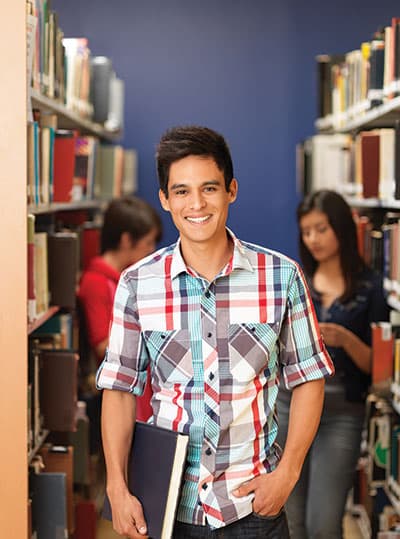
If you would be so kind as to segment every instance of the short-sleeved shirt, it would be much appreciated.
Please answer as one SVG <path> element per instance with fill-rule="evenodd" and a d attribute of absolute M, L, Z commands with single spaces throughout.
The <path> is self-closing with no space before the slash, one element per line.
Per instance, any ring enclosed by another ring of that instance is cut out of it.
<path fill-rule="evenodd" d="M 208 524 L 216 529 L 251 514 L 253 495 L 237 499 L 231 492 L 244 482 L 275 469 L 280 457 L 280 448 L 275 442 L 278 426 L 274 408 L 281 374 L 286 386 L 292 388 L 299 384 L 331 375 L 334 369 L 319 332 L 313 307 L 305 281 L 297 264 L 281 254 L 238 240 L 230 233 L 234 243 L 233 257 L 211 283 L 186 266 L 181 254 L 179 242 L 158 252 L 125 271 L 122 275 L 116 292 L 109 346 L 105 359 L 98 371 L 98 387 L 141 394 L 145 380 L 147 364 L 151 365 L 153 395 L 152 400 L 154 424 L 189 435 L 189 449 L 177 519 L 190 524 Z"/>

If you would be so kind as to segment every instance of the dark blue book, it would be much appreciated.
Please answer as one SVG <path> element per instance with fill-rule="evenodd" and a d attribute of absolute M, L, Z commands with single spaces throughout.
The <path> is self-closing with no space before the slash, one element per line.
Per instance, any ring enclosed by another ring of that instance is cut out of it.
<path fill-rule="evenodd" d="M 131 450 L 128 465 L 128 485 L 130 492 L 138 498 L 142 505 L 148 529 L 148 535 L 153 539 L 170 539 L 172 535 L 179 498 L 182 478 L 185 467 L 188 441 L 188 436 L 183 434 L 143 422 L 136 422 Z M 112 520 L 112 510 L 107 496 L 106 496 L 102 515 L 104 519 Z"/>

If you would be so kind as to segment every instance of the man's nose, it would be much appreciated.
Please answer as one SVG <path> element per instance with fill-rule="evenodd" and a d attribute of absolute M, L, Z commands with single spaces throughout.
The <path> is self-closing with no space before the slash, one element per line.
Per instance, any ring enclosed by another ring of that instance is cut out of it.
<path fill-rule="evenodd" d="M 190 204 L 190 208 L 196 210 L 200 209 L 204 206 L 205 202 L 204 195 L 200 192 L 196 192 L 191 194 Z"/>

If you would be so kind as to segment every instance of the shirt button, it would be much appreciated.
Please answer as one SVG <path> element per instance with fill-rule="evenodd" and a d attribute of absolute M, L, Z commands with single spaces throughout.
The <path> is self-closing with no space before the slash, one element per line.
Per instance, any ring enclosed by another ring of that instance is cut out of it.
<path fill-rule="evenodd" d="M 207 456 L 208 455 L 211 455 L 212 453 L 211 449 L 209 448 L 207 448 L 205 452 Z"/>
<path fill-rule="evenodd" d="M 209 298 L 211 294 L 210 293 L 208 289 L 205 293 L 206 298 Z"/>
<path fill-rule="evenodd" d="M 205 490 L 208 488 L 207 482 L 206 484 L 205 482 L 202 486 L 202 489 Z"/>
<path fill-rule="evenodd" d="M 209 379 L 212 380 L 214 379 L 215 375 L 211 372 L 209 375 Z"/>
<path fill-rule="evenodd" d="M 212 337 L 212 333 L 210 332 L 208 332 L 207 335 L 208 338 Z"/>

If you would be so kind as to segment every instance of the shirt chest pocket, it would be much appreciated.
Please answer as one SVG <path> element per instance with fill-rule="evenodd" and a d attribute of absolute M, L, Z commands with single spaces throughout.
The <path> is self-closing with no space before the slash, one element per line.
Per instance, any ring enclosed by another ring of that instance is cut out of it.
<path fill-rule="evenodd" d="M 177 383 L 186 385 L 193 377 L 193 370 L 191 348 L 189 331 L 186 329 L 166 331 L 150 330 L 144 331 L 144 337 L 149 354 L 151 358 L 155 375 L 166 385 Z"/>
<path fill-rule="evenodd" d="M 243 323 L 241 324 L 231 324 L 229 328 L 228 341 L 230 366 L 232 377 L 241 382 L 249 382 L 262 372 L 268 370 L 267 376 L 275 372 L 277 368 L 276 359 L 277 355 L 272 353 L 276 348 L 278 337 L 278 323 Z"/>

